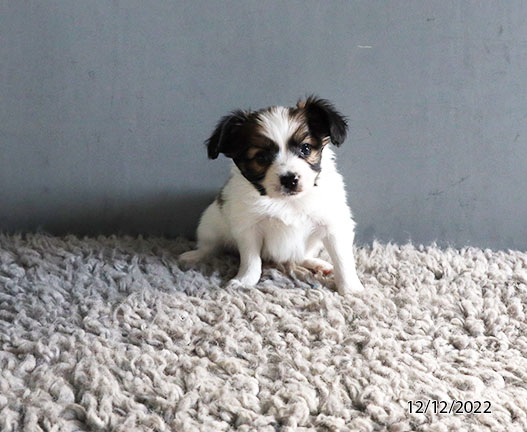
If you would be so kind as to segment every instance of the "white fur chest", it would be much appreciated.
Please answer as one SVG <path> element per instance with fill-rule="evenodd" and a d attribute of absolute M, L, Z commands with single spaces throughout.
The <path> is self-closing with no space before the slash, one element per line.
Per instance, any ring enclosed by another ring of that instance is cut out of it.
<path fill-rule="evenodd" d="M 311 219 L 305 216 L 301 217 L 297 217 L 289 221 L 273 217 L 267 217 L 262 219 L 259 226 L 263 238 L 262 251 L 262 258 L 277 262 L 301 262 L 316 242 L 317 227 Z"/>

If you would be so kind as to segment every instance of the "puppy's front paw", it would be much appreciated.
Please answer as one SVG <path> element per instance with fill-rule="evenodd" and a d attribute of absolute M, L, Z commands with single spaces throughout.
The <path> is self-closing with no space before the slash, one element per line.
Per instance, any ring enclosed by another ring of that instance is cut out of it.
<path fill-rule="evenodd" d="M 226 288 L 238 289 L 240 288 L 249 287 L 253 287 L 258 281 L 251 283 L 252 282 L 245 279 L 232 278 L 226 285 Z"/>
<path fill-rule="evenodd" d="M 251 287 L 257 284 L 260 278 L 261 274 L 257 274 L 256 271 L 254 274 L 248 273 L 250 274 L 239 275 L 239 274 L 228 283 L 229 286 L 238 287 Z"/>
<path fill-rule="evenodd" d="M 242 285 L 247 286 L 253 286 L 257 284 L 260 278 L 260 275 L 244 275 L 243 277 L 237 276 L 236 278 Z"/>
<path fill-rule="evenodd" d="M 225 284 L 225 288 L 232 289 L 236 289 L 243 288 L 244 285 L 238 280 L 238 279 L 234 278 L 230 280 Z"/>
<path fill-rule="evenodd" d="M 364 287 L 358 278 L 354 278 L 348 282 L 340 281 L 336 281 L 336 285 L 338 293 L 343 296 L 352 294 L 356 294 L 364 291 Z"/>

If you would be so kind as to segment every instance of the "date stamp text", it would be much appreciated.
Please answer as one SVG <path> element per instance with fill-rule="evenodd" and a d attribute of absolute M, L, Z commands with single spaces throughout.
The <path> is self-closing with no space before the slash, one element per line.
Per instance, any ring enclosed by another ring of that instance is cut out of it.
<path fill-rule="evenodd" d="M 408 409 L 410 414 L 428 414 L 426 413 L 435 414 L 491 414 L 491 401 L 462 401 L 453 399 L 452 401 L 434 400 L 422 400 L 408 401 Z"/>

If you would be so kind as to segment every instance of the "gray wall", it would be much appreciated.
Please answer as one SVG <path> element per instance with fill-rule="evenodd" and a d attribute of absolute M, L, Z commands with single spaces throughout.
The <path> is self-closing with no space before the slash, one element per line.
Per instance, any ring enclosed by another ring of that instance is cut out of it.
<path fill-rule="evenodd" d="M 447 1 L 183 1 L 5 1 L 0 1 L 0 229 L 11 231 L 44 230 L 56 233 L 115 233 L 193 234 L 199 213 L 228 176 L 227 160 L 207 161 L 203 143 L 219 117 L 231 109 L 295 103 L 300 96 L 313 92 L 333 101 L 350 119 L 350 138 L 339 151 L 339 165 L 347 180 L 350 202 L 358 224 L 358 242 L 388 240 L 504 248 L 527 249 L 527 180 L 524 173 L 527 160 L 527 2 Z"/>

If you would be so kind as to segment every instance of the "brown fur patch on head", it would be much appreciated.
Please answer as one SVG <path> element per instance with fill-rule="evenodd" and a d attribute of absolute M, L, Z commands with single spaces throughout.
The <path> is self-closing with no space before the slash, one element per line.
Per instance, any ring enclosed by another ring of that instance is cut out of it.
<path fill-rule="evenodd" d="M 265 190 L 260 182 L 263 180 L 269 167 L 275 158 L 278 151 L 278 145 L 261 133 L 261 126 L 255 122 L 247 125 L 244 132 L 245 148 L 238 156 L 233 159 L 235 163 L 242 173 L 256 188 L 262 195 L 265 195 Z"/>
<path fill-rule="evenodd" d="M 249 148 L 246 153 L 246 155 L 249 159 L 253 159 L 256 155 L 256 154 L 260 152 L 262 150 L 258 147 L 249 147 Z"/>
<path fill-rule="evenodd" d="M 307 101 L 303 101 L 299 100 L 296 105 L 296 107 L 299 109 L 301 109 L 305 108 L 306 102 Z"/>
<path fill-rule="evenodd" d="M 319 147 L 321 148 L 315 149 L 314 147 L 309 156 L 305 158 L 306 162 L 310 165 L 313 170 L 319 171 L 321 166 L 322 151 L 323 147 Z"/>
<path fill-rule="evenodd" d="M 269 167 L 259 163 L 254 159 L 245 158 L 247 159 L 239 160 L 238 167 L 245 177 L 251 180 L 259 180 L 265 176 L 265 173 Z"/>
<path fill-rule="evenodd" d="M 306 161 L 313 170 L 320 171 L 321 160 L 323 148 L 329 142 L 327 140 L 312 134 L 308 126 L 305 109 L 303 103 L 299 102 L 296 107 L 290 110 L 290 117 L 296 120 L 301 125 L 293 134 L 288 143 L 288 149 Z M 303 144 L 308 144 L 310 147 L 310 153 L 306 156 L 302 154 L 301 150 Z"/>

